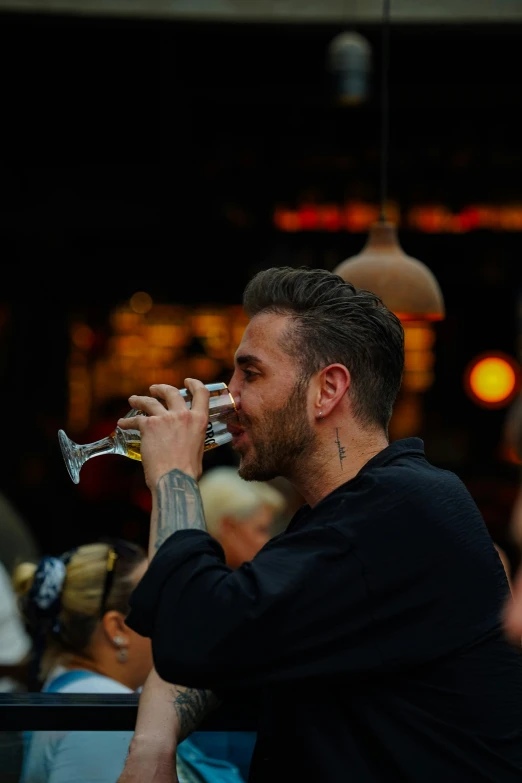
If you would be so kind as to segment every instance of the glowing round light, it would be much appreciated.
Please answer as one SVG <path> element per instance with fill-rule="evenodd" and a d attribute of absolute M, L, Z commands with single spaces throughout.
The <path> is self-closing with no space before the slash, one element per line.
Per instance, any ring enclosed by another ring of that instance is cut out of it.
<path fill-rule="evenodd" d="M 151 308 L 153 303 L 152 299 L 148 293 L 141 291 L 137 291 L 130 299 L 130 306 L 133 311 L 139 314 L 144 314 L 148 312 Z"/>
<path fill-rule="evenodd" d="M 85 352 L 89 351 L 95 343 L 96 336 L 92 329 L 88 325 L 81 323 L 72 326 L 71 333 L 72 341 L 76 347 Z"/>
<path fill-rule="evenodd" d="M 520 369 L 515 361 L 511 357 L 497 353 L 476 357 L 468 366 L 465 380 L 466 390 L 474 401 L 486 407 L 501 407 L 506 404 L 512 399 L 518 388 L 520 380 Z"/>

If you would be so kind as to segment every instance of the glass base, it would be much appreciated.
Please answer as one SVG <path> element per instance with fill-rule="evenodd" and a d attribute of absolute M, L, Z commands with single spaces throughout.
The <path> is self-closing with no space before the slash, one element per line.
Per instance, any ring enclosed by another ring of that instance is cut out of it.
<path fill-rule="evenodd" d="M 63 430 L 58 430 L 58 436 L 61 449 L 64 460 L 71 479 L 76 484 L 78 484 L 80 480 L 80 471 L 82 464 L 82 462 L 76 450 L 76 444 L 70 440 Z"/>

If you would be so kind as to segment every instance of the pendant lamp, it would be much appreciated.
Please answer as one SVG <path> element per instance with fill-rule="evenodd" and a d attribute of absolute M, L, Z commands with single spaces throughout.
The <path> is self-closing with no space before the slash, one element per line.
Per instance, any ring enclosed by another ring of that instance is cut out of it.
<path fill-rule="evenodd" d="M 382 49 L 381 126 L 381 191 L 379 220 L 370 227 L 367 242 L 360 253 L 341 262 L 333 271 L 356 287 L 370 290 L 379 296 L 387 307 L 403 321 L 439 321 L 446 317 L 443 296 L 436 278 L 424 263 L 406 254 L 400 245 L 395 224 L 386 219 L 385 208 L 387 192 L 389 103 L 388 86 L 389 52 L 390 0 L 383 0 Z"/>

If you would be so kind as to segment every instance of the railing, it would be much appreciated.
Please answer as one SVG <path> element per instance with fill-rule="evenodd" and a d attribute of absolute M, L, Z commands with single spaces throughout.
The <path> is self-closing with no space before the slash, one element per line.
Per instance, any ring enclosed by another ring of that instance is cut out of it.
<path fill-rule="evenodd" d="M 135 694 L 29 693 L 17 693 L 15 694 L 0 694 L 0 730 L 9 732 L 38 730 L 101 731 L 113 730 L 118 731 L 133 731 L 135 727 L 139 695 Z M 206 718 L 198 727 L 198 731 L 256 731 L 256 717 L 246 709 L 222 705 Z"/>

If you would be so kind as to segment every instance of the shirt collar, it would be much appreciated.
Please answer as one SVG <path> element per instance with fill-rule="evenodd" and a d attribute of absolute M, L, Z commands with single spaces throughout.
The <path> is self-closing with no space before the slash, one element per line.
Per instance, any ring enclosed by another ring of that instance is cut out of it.
<path fill-rule="evenodd" d="M 390 444 L 369 460 L 361 469 L 357 475 L 361 474 L 371 467 L 379 467 L 385 465 L 399 457 L 410 455 L 424 456 L 424 443 L 422 439 L 417 437 L 410 437 L 397 440 Z"/>
<path fill-rule="evenodd" d="M 330 496 L 341 490 L 364 474 L 368 469 L 385 466 L 399 457 L 408 455 L 425 457 L 423 439 L 416 437 L 410 437 L 397 440 L 390 444 L 365 463 L 358 473 L 351 479 L 338 487 L 331 492 Z M 311 508 L 308 504 L 303 504 L 294 515 L 286 529 L 294 528 L 303 517 L 307 515 Z"/>

